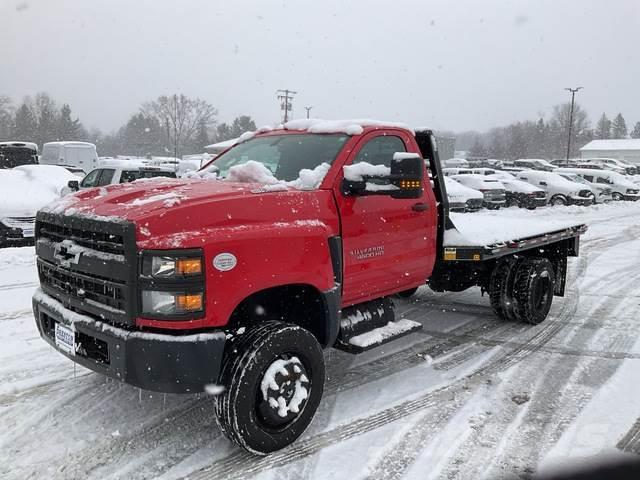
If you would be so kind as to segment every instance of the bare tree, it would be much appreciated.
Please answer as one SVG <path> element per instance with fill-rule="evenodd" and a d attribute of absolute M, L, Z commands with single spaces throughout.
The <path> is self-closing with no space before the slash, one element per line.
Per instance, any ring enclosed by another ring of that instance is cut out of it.
<path fill-rule="evenodd" d="M 179 158 L 184 149 L 189 149 L 202 125 L 210 125 L 214 123 L 217 111 L 211 104 L 198 98 L 192 99 L 182 94 L 169 96 L 163 95 L 153 101 L 143 104 L 141 111 L 144 115 L 157 119 L 165 133 L 166 144 L 164 148 Z"/>

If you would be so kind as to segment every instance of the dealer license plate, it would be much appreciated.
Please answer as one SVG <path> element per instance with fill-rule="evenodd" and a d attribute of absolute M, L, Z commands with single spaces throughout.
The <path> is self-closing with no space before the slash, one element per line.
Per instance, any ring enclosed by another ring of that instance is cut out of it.
<path fill-rule="evenodd" d="M 55 342 L 57 347 L 71 355 L 75 355 L 75 335 L 74 331 L 70 328 L 60 323 L 55 323 Z"/>

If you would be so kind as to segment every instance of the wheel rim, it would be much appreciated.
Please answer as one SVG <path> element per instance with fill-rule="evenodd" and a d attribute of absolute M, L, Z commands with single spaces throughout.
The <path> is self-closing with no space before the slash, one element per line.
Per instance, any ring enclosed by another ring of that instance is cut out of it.
<path fill-rule="evenodd" d="M 622 195 L 621 194 L 616 192 L 612 196 L 613 200 L 620 201 L 622 199 Z"/>
<path fill-rule="evenodd" d="M 258 386 L 256 407 L 258 418 L 266 428 L 273 430 L 281 430 L 286 428 L 298 418 L 303 411 L 311 392 L 311 383 L 310 376 L 305 366 L 296 356 L 285 354 L 275 359 L 265 370 Z"/>
<path fill-rule="evenodd" d="M 553 206 L 557 206 L 564 205 L 565 202 L 560 198 L 555 198 L 554 200 L 553 198 L 552 204 Z"/>

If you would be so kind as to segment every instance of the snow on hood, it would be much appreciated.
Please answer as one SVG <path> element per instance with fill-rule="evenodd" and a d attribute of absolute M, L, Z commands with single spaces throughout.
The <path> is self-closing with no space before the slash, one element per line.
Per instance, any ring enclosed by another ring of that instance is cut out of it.
<path fill-rule="evenodd" d="M 46 205 L 60 198 L 62 189 L 66 186 L 69 180 L 78 180 L 73 174 L 62 167 L 43 165 L 28 165 L 6 170 L 0 170 L 0 216 L 34 216 L 37 211 Z"/>

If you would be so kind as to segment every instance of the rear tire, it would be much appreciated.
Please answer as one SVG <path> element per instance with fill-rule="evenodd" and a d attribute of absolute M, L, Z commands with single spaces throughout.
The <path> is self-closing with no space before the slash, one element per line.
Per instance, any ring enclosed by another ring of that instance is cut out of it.
<path fill-rule="evenodd" d="M 545 320 L 547 316 L 551 306 L 554 294 L 555 280 L 555 276 L 552 263 L 547 258 L 529 258 L 522 261 L 518 267 L 515 276 L 513 292 L 515 311 L 515 316 L 521 321 L 532 324 L 538 324 Z"/>
<path fill-rule="evenodd" d="M 509 321 L 515 320 L 514 303 L 512 294 L 516 269 L 517 269 L 520 260 L 511 258 L 498 263 L 495 267 L 491 275 L 489 285 L 489 296 L 491 305 L 494 312 L 499 318 Z"/>
<path fill-rule="evenodd" d="M 225 388 L 224 392 L 215 398 L 215 411 L 218 423 L 225 436 L 244 449 L 254 454 L 265 455 L 290 445 L 304 432 L 312 420 L 322 397 L 325 373 L 323 352 L 316 338 L 308 331 L 296 325 L 275 321 L 269 321 L 258 325 L 239 337 L 226 353 L 220 382 Z"/>
<path fill-rule="evenodd" d="M 613 192 L 612 195 L 612 199 L 615 201 L 622 201 L 623 199 L 623 195 L 618 192 Z"/>

